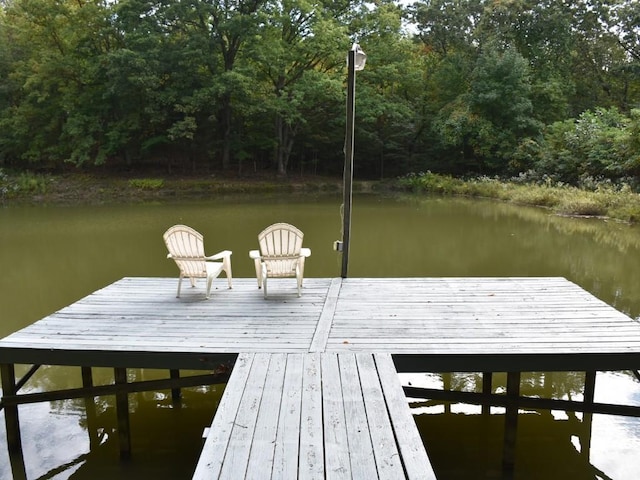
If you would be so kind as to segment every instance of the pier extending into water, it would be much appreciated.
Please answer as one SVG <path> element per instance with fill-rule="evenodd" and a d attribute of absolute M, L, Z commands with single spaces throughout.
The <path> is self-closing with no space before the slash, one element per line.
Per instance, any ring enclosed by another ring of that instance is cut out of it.
<path fill-rule="evenodd" d="M 436 478 L 411 416 L 396 372 L 485 372 L 485 390 L 479 394 L 403 389 L 412 396 L 439 397 L 507 406 L 504 463 L 506 470 L 512 467 L 518 404 L 525 401 L 528 406 L 640 416 L 639 407 L 593 404 L 595 371 L 640 369 L 640 324 L 563 278 L 307 278 L 301 299 L 296 296 L 295 281 L 272 279 L 268 299 L 264 299 L 254 279 L 234 279 L 234 288 L 228 291 L 221 280 L 209 301 L 204 299 L 204 286 L 183 290 L 181 298 L 175 298 L 175 278 L 124 278 L 0 340 L 0 363 L 8 446 L 14 460 L 21 449 L 18 409 L 22 403 L 116 394 L 121 455 L 126 459 L 134 449 L 129 438 L 127 393 L 171 388 L 176 396 L 182 387 L 228 382 L 193 478 L 234 478 L 256 472 L 264 479 L 265 469 L 253 470 L 256 462 L 270 465 L 273 476 L 328 478 L 363 478 L 361 473 L 374 471 L 379 478 Z M 588 371 L 583 403 L 519 397 L 519 373 L 526 371 Z M 19 392 L 39 365 L 77 366 L 83 370 L 83 388 L 70 390 L 24 394 Z M 167 380 L 128 383 L 126 368 L 166 369 L 172 372 Z M 114 384 L 93 386 L 91 367 L 113 367 Z M 507 394 L 491 393 L 491 372 L 509 372 Z M 15 377 L 16 364 L 35 365 L 21 380 Z M 202 375 L 180 378 L 180 369 L 208 371 Z M 223 364 L 233 364 L 232 372 L 214 370 Z M 13 467 L 18 479 L 23 468 L 18 460 Z"/>

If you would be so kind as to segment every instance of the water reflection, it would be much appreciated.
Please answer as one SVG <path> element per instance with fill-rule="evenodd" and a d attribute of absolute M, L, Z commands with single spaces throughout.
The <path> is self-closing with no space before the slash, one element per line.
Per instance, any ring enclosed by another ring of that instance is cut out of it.
<path fill-rule="evenodd" d="M 0 280 L 1 338 L 125 276 L 176 276 L 175 265 L 165 259 L 166 251 L 160 235 L 170 224 L 185 223 L 204 233 L 207 251 L 231 248 L 234 277 L 252 277 L 254 268 L 246 252 L 256 247 L 256 234 L 270 223 L 286 220 L 305 231 L 305 242 L 314 252 L 304 271 L 308 277 L 334 277 L 340 274 L 340 258 L 332 249 L 332 242 L 340 238 L 342 223 L 340 215 L 341 196 L 316 197 L 279 196 L 254 198 L 229 196 L 189 203 L 84 207 L 21 207 L 0 209 L 0 264 L 5 265 Z M 635 319 L 640 316 L 640 228 L 593 219 L 562 218 L 540 209 L 474 200 L 407 197 L 354 197 L 349 274 L 354 277 L 453 276 L 561 276 L 569 279 Z M 169 392 L 130 395 L 134 459 L 127 465 L 118 463 L 118 446 L 113 435 L 116 423 L 113 397 L 97 397 L 94 417 L 88 419 L 82 399 L 19 407 L 28 478 L 152 478 L 163 479 L 189 478 L 200 450 L 202 429 L 209 424 L 220 392 L 212 389 L 184 389 L 183 409 L 172 408 Z M 418 419 L 442 478 L 499 478 L 504 408 L 492 407 L 490 416 L 482 416 L 480 406 L 441 403 L 421 406 Z M 585 462 L 569 469 L 581 447 L 574 434 L 583 418 L 560 412 L 523 412 L 518 433 L 517 478 L 593 478 L 593 471 L 582 470 Z M 639 467 L 640 428 L 637 419 L 593 415 L 590 464 L 616 480 L 636 480 Z M 562 399 L 581 399 L 584 376 L 580 373 L 527 373 L 522 376 L 522 394 Z M 639 404 L 638 385 L 631 375 L 600 373 L 597 380 L 595 402 Z M 29 381 L 29 392 L 82 386 L 80 370 L 45 366 Z M 457 374 L 433 379 L 439 387 L 474 392 L 482 387 L 480 374 Z M 11 478 L 4 428 L 0 428 L 0 478 Z M 95 385 L 110 383 L 114 375 L 111 369 L 93 369 Z M 505 375 L 494 374 L 494 390 L 504 389 Z M 150 371 L 129 371 L 136 379 L 161 374 Z M 557 470 L 545 469 L 555 462 Z"/>
<path fill-rule="evenodd" d="M 176 407 L 169 391 L 130 393 L 129 402 L 132 441 L 135 453 L 131 462 L 119 463 L 119 447 L 114 396 L 103 396 L 88 400 L 74 399 L 20 406 L 20 413 L 24 461 L 27 479 L 86 479 L 90 480 L 158 478 L 190 478 L 202 445 L 203 427 L 210 424 L 224 389 L 224 384 L 182 389 L 181 406 Z M 0 445 L 5 445 L 0 454 L 0 459 L 7 458 L 0 465 L 0 479 L 19 478 L 12 470 L 6 448 L 6 434 L 3 424 L 0 433 Z M 161 371 L 132 369 L 127 372 L 130 381 L 166 378 L 168 373 Z M 97 384 L 114 381 L 108 369 L 95 369 L 99 375 L 94 375 Z M 39 388 L 30 388 L 23 393 L 38 391 L 49 382 L 40 378 L 35 382 Z M 184 375 L 202 373 L 185 371 Z M 69 386 L 76 386 L 76 381 L 70 381 Z M 49 377 L 46 373 L 39 377 Z"/>
<path fill-rule="evenodd" d="M 640 418 L 549 410 L 520 409 L 517 429 L 515 479 L 552 479 L 561 478 L 584 479 L 635 479 L 640 471 L 640 460 L 636 454 L 640 445 Z M 505 407 L 491 407 L 489 415 L 482 415 L 482 406 L 431 400 L 412 399 L 412 408 L 438 479 L 455 480 L 468 479 L 472 470 L 474 479 L 503 479 L 503 441 L 505 429 Z M 521 395 L 526 396 L 582 401 L 585 375 L 578 372 L 558 373 L 522 373 Z M 631 372 L 599 372 L 596 377 L 595 402 L 640 406 L 640 386 Z M 482 392 L 482 375 L 478 373 L 446 373 L 442 374 L 401 374 L 402 384 L 418 387 L 477 392 Z M 493 374 L 493 389 L 496 394 L 506 391 L 506 375 Z"/>

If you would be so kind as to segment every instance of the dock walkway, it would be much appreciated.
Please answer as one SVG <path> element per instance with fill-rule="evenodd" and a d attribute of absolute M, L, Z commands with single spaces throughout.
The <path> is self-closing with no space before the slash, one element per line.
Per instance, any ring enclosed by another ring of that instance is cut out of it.
<path fill-rule="evenodd" d="M 311 478 L 324 479 L 436 479 L 406 400 L 391 358 L 388 354 L 319 354 L 257 354 L 240 354 L 213 422 L 194 475 L 194 480 L 223 479 Z"/>

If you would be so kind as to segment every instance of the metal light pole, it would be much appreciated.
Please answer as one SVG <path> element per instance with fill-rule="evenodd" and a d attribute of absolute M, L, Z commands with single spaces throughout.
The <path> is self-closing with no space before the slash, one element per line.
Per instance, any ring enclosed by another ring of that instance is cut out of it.
<path fill-rule="evenodd" d="M 355 95 L 355 72 L 363 70 L 366 62 L 366 55 L 357 43 L 354 43 L 351 49 L 348 53 L 347 61 L 348 71 L 346 117 L 345 161 L 344 169 L 343 212 L 342 266 L 341 277 L 347 279 L 349 252 L 351 214 L 353 169 L 354 139 Z"/>

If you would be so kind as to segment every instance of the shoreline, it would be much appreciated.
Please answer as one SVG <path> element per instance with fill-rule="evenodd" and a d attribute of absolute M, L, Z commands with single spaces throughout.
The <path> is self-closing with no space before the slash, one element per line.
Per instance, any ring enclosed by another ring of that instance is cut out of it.
<path fill-rule="evenodd" d="M 16 205 L 97 205 L 192 200 L 210 198 L 217 195 L 263 195 L 267 194 L 318 195 L 343 195 L 343 179 L 335 177 L 295 176 L 284 177 L 270 176 L 241 177 L 212 175 L 196 176 L 159 175 L 155 176 L 68 173 L 59 175 L 23 173 L 11 177 L 0 169 L 0 205 L 5 207 Z M 398 179 L 376 180 L 353 180 L 353 193 L 396 194 L 445 197 L 450 196 L 488 199 L 518 205 L 544 208 L 559 216 L 600 219 L 635 225 L 640 221 L 640 195 L 623 186 L 603 185 L 591 190 L 560 184 L 517 183 L 486 177 L 465 180 L 443 175 L 428 173 Z"/>
<path fill-rule="evenodd" d="M 290 193 L 294 194 L 329 193 L 337 194 L 342 192 L 342 179 L 311 177 L 287 178 L 226 178 L 214 176 L 203 177 L 185 176 L 104 176 L 87 174 L 35 175 L 30 174 L 29 177 L 17 177 L 5 182 L 5 186 L 0 193 L 0 203 L 5 206 L 18 205 L 95 205 L 123 203 L 137 203 L 153 201 L 198 199 L 223 194 L 253 194 Z M 354 190 L 364 190 L 371 189 L 371 182 L 361 182 L 354 186 Z"/>

